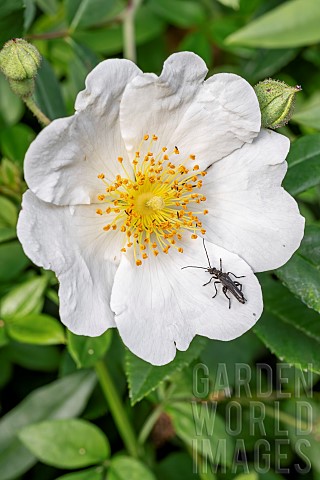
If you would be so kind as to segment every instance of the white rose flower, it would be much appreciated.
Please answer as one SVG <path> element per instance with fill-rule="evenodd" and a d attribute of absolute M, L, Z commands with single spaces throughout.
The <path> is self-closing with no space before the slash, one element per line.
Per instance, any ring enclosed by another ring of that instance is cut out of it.
<path fill-rule="evenodd" d="M 289 139 L 272 131 L 260 130 L 260 111 L 255 92 L 246 81 L 234 74 L 217 74 L 204 81 L 207 69 L 203 61 L 193 53 L 177 53 L 168 58 L 160 76 L 144 74 L 130 61 L 113 59 L 102 62 L 88 76 L 85 90 L 77 95 L 75 115 L 53 121 L 32 143 L 25 158 L 25 177 L 30 189 L 25 193 L 18 225 L 18 235 L 25 251 L 35 264 L 54 271 L 59 279 L 60 313 L 62 322 L 75 334 L 98 336 L 111 327 L 117 327 L 126 346 L 138 356 L 155 365 L 166 364 L 174 358 L 177 349 L 185 351 L 196 334 L 219 340 L 233 340 L 255 325 L 263 310 L 261 288 L 253 272 L 269 270 L 283 265 L 298 247 L 303 236 L 304 222 L 293 199 L 280 185 L 286 171 L 285 158 L 289 149 Z M 234 282 L 241 276 L 237 288 L 244 295 L 241 303 L 228 289 L 223 292 L 221 283 L 214 285 L 215 278 L 205 286 L 212 276 L 206 271 L 208 264 L 204 244 L 212 267 L 219 269 L 220 258 L 223 273 L 232 272 L 228 277 Z M 184 266 L 201 266 L 206 268 L 188 268 Z"/>

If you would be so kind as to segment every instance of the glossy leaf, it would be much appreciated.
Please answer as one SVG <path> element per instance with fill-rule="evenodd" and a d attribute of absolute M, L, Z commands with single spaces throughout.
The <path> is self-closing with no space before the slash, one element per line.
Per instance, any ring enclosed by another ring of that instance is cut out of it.
<path fill-rule="evenodd" d="M 292 120 L 299 124 L 319 130 L 320 130 L 320 97 L 319 93 L 317 93 L 309 99 L 303 106 L 300 110 L 299 110 L 293 115 Z"/>
<path fill-rule="evenodd" d="M 105 480 L 104 469 L 104 468 L 99 466 L 97 467 L 91 468 L 77 472 L 64 475 L 54 480 Z"/>
<path fill-rule="evenodd" d="M 50 64 L 43 58 L 36 80 L 35 99 L 41 110 L 52 120 L 61 117 L 66 116 L 66 111 L 61 91 L 61 87 Z"/>
<path fill-rule="evenodd" d="M 25 154 L 30 144 L 35 138 L 35 133 L 31 128 L 26 125 L 19 124 L 12 127 L 8 127 L 4 129 L 0 132 L 0 146 L 3 153 L 6 157 L 14 161 L 16 161 L 22 164 Z"/>
<path fill-rule="evenodd" d="M 22 101 L 12 92 L 7 81 L 3 75 L 0 75 L 0 126 L 8 126 L 13 125 L 21 118 L 24 109 Z"/>
<path fill-rule="evenodd" d="M 78 368 L 87 368 L 95 365 L 96 362 L 104 356 L 110 346 L 112 337 L 112 330 L 109 330 L 103 334 L 99 337 L 88 337 L 84 336 L 76 335 L 69 331 L 68 332 L 68 349 L 70 354 L 74 360 Z"/>
<path fill-rule="evenodd" d="M 6 322 L 6 325 L 9 336 L 15 340 L 20 342 L 38 345 L 51 345 L 65 343 L 65 339 L 64 330 L 60 322 L 54 318 L 43 314 L 32 314 L 22 317 L 15 317 L 11 320 Z"/>
<path fill-rule="evenodd" d="M 59 468 L 73 469 L 93 465 L 101 462 L 107 459 L 110 453 L 109 443 L 102 431 L 94 425 L 86 421 L 78 419 L 67 419 L 65 420 L 50 420 L 30 425 L 20 430 L 18 437 L 27 448 L 41 461 L 46 464 Z"/>
<path fill-rule="evenodd" d="M 88 371 L 81 371 L 58 380 L 50 384 L 35 390 L 10 412 L 1 419 L 0 424 L 0 462 L 1 480 L 12 480 L 21 475 L 31 467 L 36 461 L 35 457 L 22 445 L 17 436 L 18 431 L 27 425 L 42 421 L 48 419 L 71 418 L 78 415 L 82 411 L 95 384 L 95 377 L 93 373 Z"/>
<path fill-rule="evenodd" d="M 24 343 L 19 343 L 12 340 L 7 348 L 8 348 L 12 362 L 26 369 L 44 372 L 53 372 L 58 369 L 60 361 L 60 352 L 57 346 L 50 345 L 52 346 L 33 345 Z"/>
<path fill-rule="evenodd" d="M 126 480 L 130 478 L 130 480 L 156 480 L 156 478 L 152 472 L 141 462 L 133 458 L 127 457 L 129 456 L 120 455 L 111 459 L 110 467 L 108 473 L 108 480 Z"/>
<path fill-rule="evenodd" d="M 190 455 L 186 453 L 182 452 L 175 452 L 168 455 L 161 461 L 156 465 L 156 472 L 159 479 L 174 480 L 199 480 L 200 478 L 197 474 L 193 472 L 193 461 Z"/>
<path fill-rule="evenodd" d="M 320 32 L 319 28 L 320 16 L 320 9 L 317 1 L 311 0 L 290 0 L 279 6 L 271 11 L 252 21 L 247 25 L 227 38 L 226 44 L 231 45 L 241 45 L 254 47 L 273 48 L 287 48 L 307 45 L 311 45 L 320 41 Z"/>
<path fill-rule="evenodd" d="M 65 4 L 66 6 L 67 18 L 71 29 L 74 30 L 81 27 L 87 27 L 93 25 L 97 23 L 101 23 L 107 15 L 111 12 L 115 5 L 116 0 L 66 0 Z"/>
<path fill-rule="evenodd" d="M 319 252 L 320 236 L 320 225 L 310 225 L 306 227 L 304 239 L 298 251 L 293 256 L 286 265 L 277 270 L 277 274 L 283 283 L 309 307 L 320 313 L 320 256 Z"/>
<path fill-rule="evenodd" d="M 20 242 L 16 241 L 11 241 L 13 242 L 2 244 L 0 246 L 0 281 L 8 281 L 13 279 L 31 262 L 24 253 L 22 248 Z"/>
<path fill-rule="evenodd" d="M 44 293 L 47 285 L 47 280 L 45 276 L 32 278 L 12 289 L 6 296 L 1 299 L 0 306 L 0 314 L 4 319 L 16 316 L 22 317 L 32 313 L 39 312 L 42 306 Z"/>
<path fill-rule="evenodd" d="M 287 158 L 288 166 L 288 171 L 283 183 L 284 188 L 289 191 L 292 195 L 296 195 L 320 183 L 320 134 L 311 135 L 303 136 L 292 144 Z"/>
<path fill-rule="evenodd" d="M 159 384 L 168 379 L 176 372 L 180 371 L 191 363 L 194 359 L 198 357 L 200 353 L 207 343 L 207 339 L 199 336 L 194 339 L 186 352 L 178 352 L 174 360 L 168 364 L 163 366 L 154 366 L 133 355 L 128 349 L 126 353 L 126 373 L 130 392 L 131 404 L 133 405 L 138 402 L 156 388 Z"/>
<path fill-rule="evenodd" d="M 2 0 L 0 3 L 0 47 L 2 47 L 2 44 L 8 40 L 15 37 L 20 37 L 22 36 L 24 20 L 24 4 L 23 0 L 9 0 L 11 1 Z"/>
<path fill-rule="evenodd" d="M 176 0 L 173 2 L 170 0 L 150 0 L 150 5 L 154 12 L 160 16 L 164 19 L 176 26 L 185 28 L 193 26 L 202 23 L 205 19 L 205 12 L 200 2 L 198 2 L 191 0 Z"/>
<path fill-rule="evenodd" d="M 265 312 L 254 328 L 254 331 L 270 350 L 281 359 L 291 364 L 299 364 L 304 369 L 308 369 L 310 364 L 315 372 L 320 372 L 320 361 L 319 357 L 320 341 L 320 330 L 319 315 L 315 312 L 307 308 L 284 287 L 280 283 L 270 279 L 265 276 L 262 284 L 263 288 L 265 305 Z"/>
<path fill-rule="evenodd" d="M 234 451 L 233 440 L 226 432 L 226 427 L 224 422 L 220 416 L 214 411 L 214 405 L 209 404 L 183 403 L 178 402 L 166 407 L 165 410 L 171 417 L 176 435 L 187 445 L 191 448 L 196 449 L 198 454 L 205 456 L 213 462 L 217 460 L 215 456 L 218 450 L 221 452 L 220 464 L 225 465 L 231 465 Z"/>

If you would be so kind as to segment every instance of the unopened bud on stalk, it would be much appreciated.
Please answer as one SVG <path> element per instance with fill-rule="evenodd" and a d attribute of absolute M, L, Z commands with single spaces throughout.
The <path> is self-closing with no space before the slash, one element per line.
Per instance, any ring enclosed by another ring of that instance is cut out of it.
<path fill-rule="evenodd" d="M 0 52 L 0 69 L 7 78 L 14 93 L 22 97 L 28 97 L 34 92 L 34 80 L 41 62 L 41 56 L 37 49 L 26 41 L 18 38 L 10 40 L 6 43 Z"/>
<path fill-rule="evenodd" d="M 278 80 L 268 79 L 257 84 L 254 88 L 256 94 L 260 105 L 262 125 L 262 127 L 267 128 L 276 129 L 281 127 L 288 123 L 293 114 L 295 102 L 296 93 L 302 90 L 301 86 L 291 87 Z"/>

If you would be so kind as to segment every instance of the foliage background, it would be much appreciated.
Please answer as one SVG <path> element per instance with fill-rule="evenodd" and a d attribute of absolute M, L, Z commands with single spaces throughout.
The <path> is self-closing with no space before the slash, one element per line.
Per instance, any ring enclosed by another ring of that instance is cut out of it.
<path fill-rule="evenodd" d="M 242 471 L 232 471 L 232 453 L 237 436 L 226 433 L 224 422 L 227 405 L 226 386 L 234 396 L 236 362 L 251 364 L 253 375 L 250 385 L 255 393 L 256 363 L 266 362 L 273 368 L 274 392 L 267 398 L 259 398 L 266 406 L 266 437 L 271 447 L 271 471 L 259 474 L 254 472 L 254 448 L 260 432 L 253 435 L 248 428 L 250 413 L 246 391 L 237 399 L 243 407 L 243 428 L 238 437 L 244 439 L 251 472 L 242 478 L 247 480 L 293 478 L 300 476 L 292 467 L 298 458 L 291 444 L 282 448 L 287 456 L 283 462 L 290 470 L 290 474 L 273 473 L 277 468 L 274 424 L 279 418 L 291 441 L 295 438 L 295 374 L 302 371 L 314 386 L 313 399 L 305 398 L 312 408 L 314 427 L 307 437 L 310 444 L 308 453 L 313 468 L 304 478 L 320 479 L 319 434 L 320 411 L 318 375 L 320 371 L 320 226 L 319 222 L 320 144 L 320 0 L 146 0 L 137 5 L 135 24 L 138 65 L 145 71 L 160 73 L 163 61 L 171 53 L 182 50 L 193 50 L 206 61 L 211 74 L 222 71 L 238 73 L 253 84 L 270 76 L 304 88 L 298 96 L 296 112 L 289 125 L 280 130 L 292 140 L 284 187 L 297 198 L 307 222 L 306 234 L 301 248 L 286 265 L 272 274 L 261 275 L 265 301 L 265 312 L 253 331 L 234 341 L 226 343 L 197 338 L 187 353 L 181 353 L 166 367 L 152 367 L 126 351 L 116 333 L 108 333 L 97 339 L 87 339 L 66 333 L 58 320 L 57 282 L 54 275 L 33 266 L 24 254 L 16 236 L 15 228 L 22 194 L 26 188 L 23 178 L 23 159 L 28 146 L 40 130 L 40 126 L 21 100 L 12 94 L 4 77 L 0 76 L 0 393 L 2 419 L 0 423 L 0 480 L 20 479 L 121 480 L 125 478 L 151 480 L 237 478 Z M 43 62 L 36 81 L 36 102 L 50 119 L 72 114 L 75 97 L 84 86 L 84 78 L 100 60 L 125 55 L 124 24 L 128 19 L 128 3 L 122 0 L 0 0 L 0 44 L 14 37 L 25 37 L 41 51 Z M 213 431 L 205 435 L 215 455 L 218 439 L 225 438 L 228 446 L 226 457 L 221 459 L 218 473 L 192 473 L 192 455 L 202 466 L 207 452 L 192 450 L 192 439 L 196 437 L 195 421 L 190 404 L 192 398 L 198 402 L 200 411 L 206 407 L 205 399 L 218 400 L 218 416 Z M 210 394 L 196 399 L 192 375 L 199 360 L 209 367 Z M 285 371 L 289 381 L 283 387 L 292 397 L 280 401 L 280 414 L 275 407 L 277 384 L 276 364 L 280 360 L 296 366 Z M 227 384 L 217 385 L 217 365 L 225 364 L 228 375 Z M 306 370 L 313 371 L 312 381 Z"/>

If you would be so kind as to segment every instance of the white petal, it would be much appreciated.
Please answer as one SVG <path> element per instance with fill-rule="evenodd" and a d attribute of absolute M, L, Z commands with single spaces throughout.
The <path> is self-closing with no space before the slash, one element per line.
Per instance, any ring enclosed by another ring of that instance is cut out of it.
<path fill-rule="evenodd" d="M 61 320 L 72 332 L 83 335 L 92 336 L 98 336 L 110 327 L 115 326 L 113 313 L 110 308 L 110 294 L 114 276 L 119 260 L 119 242 L 118 233 L 114 232 L 110 234 L 102 230 L 103 218 L 96 215 L 94 206 L 66 207 L 48 204 L 38 199 L 29 189 L 23 197 L 23 208 L 20 214 L 17 228 L 18 236 L 27 255 L 35 264 L 54 271 L 59 279 L 60 314 Z"/>
<path fill-rule="evenodd" d="M 289 149 L 289 140 L 284 136 L 268 130 L 263 130 L 251 145 L 247 145 L 211 167 L 208 172 L 202 191 L 207 198 L 205 206 L 209 211 L 208 215 L 203 218 L 203 225 L 207 232 L 206 236 L 210 241 L 238 254 L 251 265 L 254 271 L 262 271 L 277 268 L 286 263 L 299 246 L 303 236 L 304 228 L 304 218 L 300 215 L 296 201 L 280 186 L 288 165 L 284 161 Z"/>
<path fill-rule="evenodd" d="M 196 154 L 197 164 L 204 168 L 240 147 L 246 142 L 251 142 L 260 130 L 260 111 L 257 98 L 252 87 L 242 78 L 232 74 L 217 74 L 203 82 L 207 70 L 203 61 L 193 53 L 185 52 L 171 55 L 164 65 L 163 71 L 160 77 L 151 74 L 147 74 L 134 78 L 125 91 L 122 99 L 120 113 L 120 122 L 123 135 L 129 154 L 139 149 L 139 143 L 146 133 L 158 135 L 159 152 L 161 146 L 166 146 L 169 154 L 177 146 L 181 154 L 172 156 L 172 160 L 181 163 L 186 161 L 190 154 Z M 157 151 L 157 147 L 153 145 L 150 150 Z"/>
<path fill-rule="evenodd" d="M 263 306 L 260 286 L 250 267 L 236 255 L 206 241 L 206 245 L 212 266 L 219 267 L 220 257 L 223 264 L 223 272 L 232 271 L 236 276 L 246 275 L 238 281 L 243 284 L 243 293 L 248 302 L 241 304 L 231 294 L 231 309 L 228 308 L 228 301 L 221 290 L 221 285 L 217 285 L 218 295 L 212 299 L 215 291 L 213 283 L 204 287 L 203 284 L 209 280 L 210 276 L 205 270 L 190 268 L 181 270 L 182 266 L 197 265 L 207 267 L 207 261 L 201 238 L 189 242 L 185 248 L 185 253 L 164 255 L 147 259 L 141 267 L 137 267 L 128 257 L 124 256 L 117 271 L 111 297 L 111 307 L 115 313 L 115 320 L 121 336 L 127 347 L 140 357 L 155 365 L 162 365 L 172 361 L 177 349 L 186 350 L 194 336 L 198 334 L 214 339 L 231 340 L 241 335 L 253 326 L 261 315 Z"/>
<path fill-rule="evenodd" d="M 88 75 L 86 82 L 86 90 L 80 93 L 76 101 L 77 113 L 71 117 L 55 120 L 39 134 L 28 150 L 25 160 L 25 177 L 29 187 L 42 200 L 60 205 L 77 204 L 87 204 L 96 199 L 96 195 L 101 192 L 102 183 L 96 176 L 103 171 L 112 181 L 115 175 L 123 172 L 117 159 L 120 155 L 126 160 L 126 150 L 121 137 L 119 123 L 119 105 L 124 90 L 127 84 L 131 79 L 140 74 L 140 70 L 131 61 L 114 59 L 102 62 Z"/>

